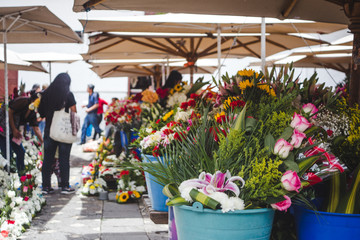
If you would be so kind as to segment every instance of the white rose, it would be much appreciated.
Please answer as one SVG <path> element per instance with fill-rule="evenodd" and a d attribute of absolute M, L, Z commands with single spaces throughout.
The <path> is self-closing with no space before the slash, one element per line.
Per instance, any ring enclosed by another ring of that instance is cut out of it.
<path fill-rule="evenodd" d="M 10 190 L 10 192 L 9 190 L 7 194 L 9 198 L 11 198 L 15 197 L 16 194 L 15 191 Z"/>

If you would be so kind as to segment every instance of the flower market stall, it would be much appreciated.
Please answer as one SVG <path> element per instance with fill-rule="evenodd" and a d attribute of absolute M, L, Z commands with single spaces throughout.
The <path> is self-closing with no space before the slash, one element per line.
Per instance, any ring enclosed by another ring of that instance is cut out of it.
<path fill-rule="evenodd" d="M 46 200 L 42 196 L 40 185 L 41 185 L 41 180 L 42 152 L 41 147 L 36 139 L 27 137 L 27 140 L 23 140 L 23 145 L 25 149 L 25 169 L 20 177 L 16 170 L 15 159 L 12 159 L 12 163 L 11 168 L 14 173 L 8 174 L 5 168 L 7 161 L 0 155 L 0 228 L 1 230 L 0 239 L 16 239 L 30 226 L 32 218 L 40 211 Z"/>
<path fill-rule="evenodd" d="M 319 83 L 315 73 L 311 78 L 302 80 L 295 76 L 292 66 L 286 65 L 277 75 L 274 70 L 264 74 L 245 69 L 232 76 L 224 75 L 221 81 L 206 82 L 200 78 L 193 86 L 181 81 L 170 89 L 147 90 L 127 100 L 123 100 L 110 107 L 104 118 L 113 126 L 114 137 L 104 138 L 91 165 L 84 167 L 83 175 L 84 181 L 83 194 L 93 195 L 110 188 L 110 179 L 117 180 L 116 199 L 120 203 L 139 198 L 146 191 L 144 176 L 152 207 L 158 211 L 169 211 L 169 239 L 201 239 L 206 236 L 210 239 L 217 239 L 225 236 L 230 239 L 308 239 L 309 235 L 305 229 L 316 224 L 310 224 L 303 212 L 310 211 L 321 214 L 333 212 L 354 217 L 358 216 L 359 210 L 355 203 L 359 190 L 359 132 L 358 107 L 348 107 L 346 85 L 333 89 Z M 355 231 L 347 231 L 350 237 L 354 236 Z"/>

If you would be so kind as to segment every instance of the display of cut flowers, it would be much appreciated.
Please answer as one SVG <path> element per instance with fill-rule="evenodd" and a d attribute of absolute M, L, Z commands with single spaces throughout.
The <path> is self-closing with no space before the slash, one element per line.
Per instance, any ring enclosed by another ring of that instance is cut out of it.
<path fill-rule="evenodd" d="M 41 177 L 40 169 L 42 165 L 42 154 L 39 150 L 39 142 L 34 138 L 29 138 L 29 141 L 23 141 L 23 145 L 25 150 L 25 169 L 20 178 L 17 173 L 9 175 L 4 167 L 7 161 L 0 155 L 0 226 L 1 236 L 5 239 L 17 239 L 29 226 L 35 214 L 39 212 L 45 203 L 45 199 L 42 197 L 41 190 L 39 186 Z"/>
<path fill-rule="evenodd" d="M 181 141 L 177 141 L 171 148 L 166 148 L 161 152 L 164 157 L 163 164 L 144 163 L 138 164 L 155 177 L 158 182 L 166 186 L 163 191 L 170 198 L 169 205 L 190 204 L 195 201 L 199 201 L 207 207 L 214 209 L 221 208 L 224 212 L 249 208 L 270 207 L 283 211 L 287 210 L 291 205 L 291 198 L 297 197 L 301 198 L 300 191 L 316 182 L 310 180 L 308 176 L 315 175 L 322 180 L 323 170 L 327 169 L 327 176 L 341 171 L 345 166 L 332 154 L 316 149 L 320 141 L 315 140 L 322 134 L 321 129 L 312 123 L 316 115 L 317 107 L 310 103 L 297 108 L 292 104 L 296 99 L 298 93 L 288 94 L 279 98 L 274 94 L 271 86 L 261 79 L 261 75 L 254 74 L 253 78 L 249 77 L 246 81 L 250 82 L 240 88 L 243 92 L 231 99 L 225 98 L 223 109 L 227 106 L 228 112 L 220 114 L 214 119 L 208 117 L 208 109 L 204 109 L 201 121 L 196 122 L 194 127 L 189 129 L 183 128 L 179 131 L 184 131 Z M 327 165 L 327 168 L 315 168 L 314 164 L 321 166 Z M 325 137 L 321 137 L 321 142 L 325 142 Z M 246 104 L 242 103 L 240 99 L 246 100 Z"/>
<path fill-rule="evenodd" d="M 130 129 L 134 127 L 138 127 L 140 126 L 141 114 L 141 109 L 140 105 L 137 101 L 131 100 L 117 100 L 115 103 L 110 105 L 104 116 L 104 118 L 106 122 L 106 124 L 111 124 L 119 128 L 120 129 Z"/>

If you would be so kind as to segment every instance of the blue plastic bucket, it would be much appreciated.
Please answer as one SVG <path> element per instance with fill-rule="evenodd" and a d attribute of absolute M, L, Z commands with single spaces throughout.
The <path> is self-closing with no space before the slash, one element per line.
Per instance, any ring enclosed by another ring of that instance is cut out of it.
<path fill-rule="evenodd" d="M 175 211 L 176 227 L 178 240 L 217 240 L 221 239 L 232 240 L 266 240 L 270 239 L 271 232 L 274 215 L 274 210 L 266 208 L 259 209 L 239 210 L 224 213 L 220 210 L 204 209 L 202 204 L 196 202 L 191 206 L 178 206 L 174 207 Z"/>
<path fill-rule="evenodd" d="M 360 214 L 343 214 L 335 213 L 319 212 L 315 213 L 314 211 L 300 207 L 295 207 L 295 215 L 296 225 L 298 240 L 307 240 L 309 239 L 314 240 L 327 239 L 325 240 L 340 239 L 360 239 Z"/>
<path fill-rule="evenodd" d="M 163 186 L 154 181 L 155 177 L 150 174 L 146 172 L 145 173 L 146 183 L 150 200 L 151 200 L 152 208 L 157 211 L 161 211 L 166 212 L 168 211 L 168 206 L 166 205 L 166 201 L 168 198 L 162 193 L 163 187 Z M 158 162 L 158 158 L 155 157 L 151 155 L 142 155 L 143 162 L 150 162 L 148 161 L 154 162 Z M 160 157 L 161 162 L 162 161 L 162 157 Z"/>

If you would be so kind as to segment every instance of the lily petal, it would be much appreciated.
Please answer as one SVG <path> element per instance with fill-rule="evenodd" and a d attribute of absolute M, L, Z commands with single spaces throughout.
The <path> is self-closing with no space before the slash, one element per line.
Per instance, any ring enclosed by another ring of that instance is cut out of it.
<path fill-rule="evenodd" d="M 222 188 L 224 186 L 226 175 L 226 173 L 222 173 L 221 171 L 217 171 L 214 175 L 210 184 L 217 188 Z"/>
<path fill-rule="evenodd" d="M 222 189 L 228 190 L 234 192 L 234 194 L 238 197 L 240 193 L 240 190 L 238 186 L 234 183 L 230 181 L 224 186 L 225 187 Z"/>
<path fill-rule="evenodd" d="M 205 176 L 205 181 L 209 183 L 211 182 L 213 175 L 209 173 L 206 173 Z"/>
<path fill-rule="evenodd" d="M 227 180 L 226 184 L 225 182 L 225 185 L 229 183 L 227 182 L 241 181 L 242 184 L 241 188 L 245 186 L 245 183 L 244 179 L 238 176 L 234 176 Z"/>
<path fill-rule="evenodd" d="M 208 185 L 209 184 L 205 181 L 204 181 L 197 179 L 189 179 L 191 180 L 187 180 L 181 183 L 179 187 L 179 190 L 189 187 L 191 187 L 195 188 L 200 189 Z"/>

